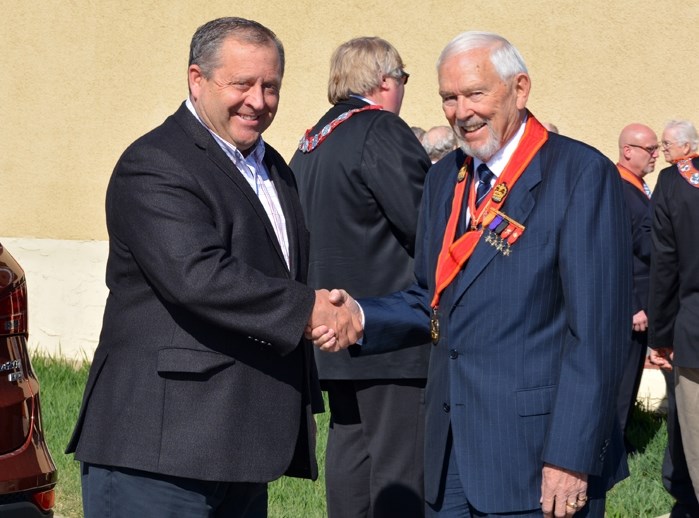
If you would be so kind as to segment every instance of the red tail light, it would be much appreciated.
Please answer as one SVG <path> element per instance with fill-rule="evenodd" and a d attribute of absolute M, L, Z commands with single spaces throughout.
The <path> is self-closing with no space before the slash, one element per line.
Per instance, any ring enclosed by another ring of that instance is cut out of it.
<path fill-rule="evenodd" d="M 45 512 L 53 508 L 55 504 L 55 489 L 50 489 L 50 490 L 38 493 L 33 494 L 32 497 L 34 501 L 39 508 Z"/>
<path fill-rule="evenodd" d="M 8 287 L 10 291 L 0 292 L 0 336 L 26 334 L 28 329 L 27 320 L 27 293 L 25 281 Z"/>

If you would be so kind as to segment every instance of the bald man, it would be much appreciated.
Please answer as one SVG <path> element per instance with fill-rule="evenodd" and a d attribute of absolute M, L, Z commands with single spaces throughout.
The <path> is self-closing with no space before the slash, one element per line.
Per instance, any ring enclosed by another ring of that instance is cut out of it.
<path fill-rule="evenodd" d="M 437 162 L 446 155 L 455 149 L 458 145 L 455 134 L 450 126 L 443 125 L 430 128 L 421 139 L 421 142 L 430 159 L 433 164 Z"/>
<path fill-rule="evenodd" d="M 621 132 L 619 138 L 619 156 L 617 167 L 624 181 L 624 197 L 632 227 L 633 257 L 633 329 L 628 359 L 623 374 L 617 402 L 620 424 L 625 433 L 628 419 L 636 399 L 647 349 L 647 332 L 648 320 L 647 315 L 650 260 L 650 198 L 651 192 L 643 178 L 653 171 L 659 154 L 659 148 L 657 136 L 651 128 L 642 124 L 635 123 L 627 125 Z M 633 447 L 625 439 L 627 451 L 633 451 Z"/>

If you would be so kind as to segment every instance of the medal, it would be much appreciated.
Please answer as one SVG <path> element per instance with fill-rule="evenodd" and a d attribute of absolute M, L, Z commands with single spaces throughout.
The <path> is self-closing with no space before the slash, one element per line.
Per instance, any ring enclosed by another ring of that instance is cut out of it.
<path fill-rule="evenodd" d="M 492 198 L 495 203 L 500 203 L 504 199 L 508 192 L 508 189 L 505 183 L 499 183 L 493 190 Z"/>
<path fill-rule="evenodd" d="M 525 227 L 513 219 L 502 212 L 491 209 L 488 214 L 484 217 L 484 222 L 488 222 L 487 227 L 487 233 L 484 240 L 488 244 L 492 246 L 503 255 L 507 257 L 511 254 L 511 247 L 524 231 Z"/>
<path fill-rule="evenodd" d="M 457 176 L 457 183 L 463 181 L 466 177 L 468 171 L 465 163 L 460 169 Z"/>
<path fill-rule="evenodd" d="M 430 322 L 430 329 L 431 339 L 434 345 L 437 345 L 440 335 L 440 326 L 436 306 L 432 311 Z"/>

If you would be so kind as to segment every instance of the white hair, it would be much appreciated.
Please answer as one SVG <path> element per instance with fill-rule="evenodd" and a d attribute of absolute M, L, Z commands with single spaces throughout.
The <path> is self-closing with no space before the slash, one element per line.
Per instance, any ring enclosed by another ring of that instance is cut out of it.
<path fill-rule="evenodd" d="M 518 50 L 505 38 L 495 33 L 475 31 L 467 31 L 456 36 L 442 51 L 437 62 L 437 70 L 446 59 L 454 55 L 477 49 L 491 48 L 490 57 L 491 63 L 502 80 L 506 80 L 520 73 L 529 74 L 525 62 Z"/>
<path fill-rule="evenodd" d="M 696 152 L 699 148 L 699 138 L 697 134 L 697 130 L 691 122 L 687 120 L 670 120 L 665 126 L 665 130 L 672 130 L 674 137 L 679 144 L 689 143 L 691 152 Z"/>

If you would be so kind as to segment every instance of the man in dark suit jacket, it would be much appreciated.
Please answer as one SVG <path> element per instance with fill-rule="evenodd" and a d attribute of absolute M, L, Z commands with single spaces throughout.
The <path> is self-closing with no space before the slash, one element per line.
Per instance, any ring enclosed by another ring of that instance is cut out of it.
<path fill-rule="evenodd" d="M 432 168 L 426 181 L 418 229 L 415 266 L 416 282 L 411 288 L 385 297 L 359 300 L 366 318 L 361 352 L 379 352 L 384 344 L 421 342 L 431 333 L 433 342 L 426 394 L 426 494 L 428 515 L 443 517 L 489 516 L 515 512 L 519 516 L 603 516 L 605 491 L 626 473 L 625 455 L 614 402 L 630 338 L 631 306 L 631 237 L 620 178 L 613 164 L 596 150 L 565 137 L 547 132 L 525 108 L 531 83 L 520 53 L 502 37 L 489 33 L 469 32 L 459 35 L 443 51 L 438 62 L 439 88 L 445 113 L 462 145 Z M 308 333 L 323 350 L 335 350 L 346 344 L 330 324 Z M 331 294 L 357 314 L 360 308 L 340 289 Z"/>
<path fill-rule="evenodd" d="M 699 143 L 695 127 L 689 121 L 671 121 L 663 131 L 662 142 L 665 159 L 673 165 L 660 171 L 653 198 L 652 247 L 650 282 L 650 331 L 651 361 L 664 368 L 674 369 L 674 384 L 679 430 L 669 414 L 668 418 L 669 444 L 672 467 L 683 469 L 682 449 L 676 443 L 680 435 L 689 474 L 694 490 L 695 499 L 680 493 L 681 487 L 673 487 L 668 471 L 664 468 L 664 476 L 671 493 L 678 498 L 679 509 L 673 509 L 673 516 L 695 516 L 699 510 L 696 503 L 699 498 L 699 422 L 696 403 L 699 393 L 699 329 L 696 316 L 699 311 L 699 250 L 696 237 L 699 225 Z"/>
<path fill-rule="evenodd" d="M 255 22 L 238 18 L 222 18 L 199 27 L 192 40 L 188 73 L 190 97 L 173 116 L 130 146 L 118 161 L 107 190 L 106 210 L 110 244 L 106 278 L 109 290 L 100 342 L 94 357 L 77 425 L 68 448 L 82 464 L 85 517 L 184 516 L 264 517 L 267 513 L 267 482 L 284 475 L 317 478 L 313 413 L 323 410 L 310 343 L 303 340 L 303 329 L 320 316 L 332 319 L 339 315 L 324 294 L 305 286 L 309 242 L 292 174 L 279 154 L 260 137 L 276 114 L 284 64 L 283 47 L 272 31 Z"/>
<path fill-rule="evenodd" d="M 304 136 L 290 164 L 298 182 L 301 201 L 311 235 L 309 285 L 315 288 L 342 286 L 359 296 L 375 296 L 404 288 L 411 284 L 419 203 L 429 159 L 408 125 L 398 116 L 408 76 L 397 50 L 385 40 L 375 37 L 361 37 L 339 45 L 331 59 L 328 97 L 333 106 Z M 337 355 L 315 354 L 322 388 L 327 391 L 331 414 L 326 457 L 326 493 L 329 518 L 356 518 L 390 516 L 422 516 L 423 486 L 424 387 L 426 382 L 429 348 L 415 347 L 371 357 L 351 357 L 346 350 Z"/>
<path fill-rule="evenodd" d="M 650 262 L 650 189 L 643 178 L 654 170 L 659 151 L 657 135 L 647 126 L 635 123 L 626 126 L 621 132 L 619 138 L 619 156 L 617 167 L 623 180 L 625 205 L 631 222 L 633 253 L 633 294 L 632 305 L 633 313 L 631 345 L 624 369 L 617 402 L 621 429 L 625 434 L 627 424 L 636 399 L 647 351 L 647 329 L 648 289 Z M 625 437 L 627 450 L 634 449 Z"/>

